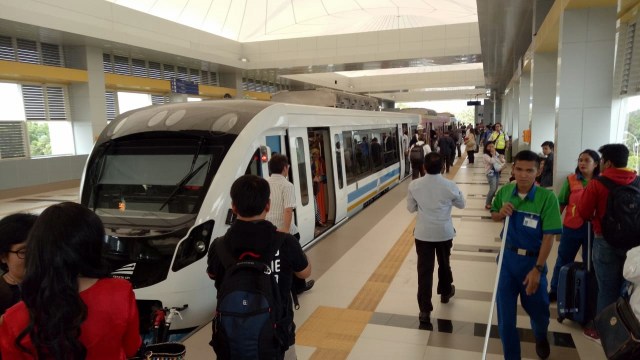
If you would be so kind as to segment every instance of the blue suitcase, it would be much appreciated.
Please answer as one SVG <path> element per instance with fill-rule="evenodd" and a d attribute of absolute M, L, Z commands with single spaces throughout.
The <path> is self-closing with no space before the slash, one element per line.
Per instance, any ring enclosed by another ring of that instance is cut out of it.
<path fill-rule="evenodd" d="M 588 230 L 589 235 L 588 248 L 588 261 L 586 265 L 581 262 L 576 262 L 565 265 L 560 269 L 557 296 L 558 321 L 562 322 L 565 318 L 579 323 L 583 326 L 595 318 L 597 297 L 597 284 L 594 273 L 591 268 L 591 228 L 589 223 Z"/>

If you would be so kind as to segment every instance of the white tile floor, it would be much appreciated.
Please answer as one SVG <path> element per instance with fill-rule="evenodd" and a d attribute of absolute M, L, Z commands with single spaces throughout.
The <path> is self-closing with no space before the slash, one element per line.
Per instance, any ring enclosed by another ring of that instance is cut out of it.
<path fill-rule="evenodd" d="M 467 198 L 467 209 L 453 211 L 454 223 L 457 230 L 452 256 L 452 266 L 457 293 L 449 304 L 442 304 L 434 297 L 432 318 L 452 320 L 452 333 L 433 332 L 406 327 L 368 323 L 351 352 L 348 359 L 454 359 L 458 360 L 479 359 L 485 329 L 473 330 L 476 325 L 486 324 L 496 272 L 495 253 L 478 252 L 478 248 L 489 249 L 499 248 L 499 232 L 502 225 L 488 220 L 489 212 L 484 209 L 484 196 L 487 190 L 481 162 L 468 167 L 465 163 L 454 178 Z M 312 277 L 317 280 L 314 289 L 300 297 L 301 309 L 295 312 L 295 322 L 301 326 L 319 305 L 346 308 L 393 245 L 413 219 L 405 208 L 407 180 L 348 222 L 334 231 L 307 252 L 312 264 L 317 264 L 317 271 Z M 375 312 L 403 316 L 410 320 L 417 317 L 416 289 L 417 282 L 415 249 L 411 249 Z M 579 326 L 568 321 L 561 325 L 555 321 L 555 306 L 552 305 L 550 331 L 569 334 L 576 349 L 553 347 L 550 359 L 573 359 L 596 360 L 605 358 L 601 347 L 583 337 Z M 77 201 L 77 188 L 0 201 L 0 217 L 18 211 L 38 213 L 55 201 Z M 211 359 L 216 358 L 208 345 L 211 333 L 208 324 L 185 341 L 189 359 Z M 310 359 L 315 349 L 297 345 L 296 350 L 299 360 Z M 499 340 L 492 339 L 493 352 L 489 352 L 488 359 L 501 359 Z M 518 328 L 530 329 L 528 317 L 522 311 L 518 318 Z M 557 242 L 547 263 L 551 268 L 555 262 Z M 533 354 L 530 343 L 523 345 L 523 355 Z M 343 251 L 337 255 L 332 249 L 339 246 Z M 381 220 L 375 223 L 370 220 L 380 214 Z M 356 244 L 344 246 L 343 242 L 354 240 Z M 360 239 L 353 239 L 353 233 L 361 233 Z M 494 316 L 493 323 L 498 323 Z"/>

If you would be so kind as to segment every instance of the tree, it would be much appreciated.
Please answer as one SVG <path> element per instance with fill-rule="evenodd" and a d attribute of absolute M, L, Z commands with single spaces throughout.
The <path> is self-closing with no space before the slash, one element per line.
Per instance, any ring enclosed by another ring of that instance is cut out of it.
<path fill-rule="evenodd" d="M 50 137 L 49 128 L 47 123 L 42 123 L 27 121 L 27 128 L 29 136 L 30 148 L 31 156 L 43 156 L 52 154 Z"/>
<path fill-rule="evenodd" d="M 475 107 L 468 107 L 463 110 L 455 114 L 457 119 L 462 122 L 466 124 L 470 124 L 475 125 Z"/>

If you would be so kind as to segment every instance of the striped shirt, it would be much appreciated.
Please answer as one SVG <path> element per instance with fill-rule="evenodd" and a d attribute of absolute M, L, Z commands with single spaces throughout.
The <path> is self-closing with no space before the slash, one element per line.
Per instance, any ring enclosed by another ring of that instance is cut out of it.
<path fill-rule="evenodd" d="M 270 187 L 270 209 L 265 218 L 279 229 L 283 228 L 284 224 L 284 210 L 287 208 L 296 208 L 296 202 L 293 184 L 288 181 L 285 177 L 280 174 L 273 174 L 268 178 L 266 179 Z M 298 233 L 298 230 L 295 225 L 293 215 L 292 218 L 289 233 L 294 235 Z"/>

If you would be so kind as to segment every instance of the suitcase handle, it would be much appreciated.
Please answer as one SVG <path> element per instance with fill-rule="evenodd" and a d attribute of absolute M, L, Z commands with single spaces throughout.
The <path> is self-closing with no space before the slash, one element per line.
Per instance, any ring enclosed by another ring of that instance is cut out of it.
<path fill-rule="evenodd" d="M 587 221 L 587 229 L 588 233 L 587 236 L 588 240 L 587 247 L 587 265 L 586 263 L 588 273 L 591 273 L 592 260 L 591 256 L 592 256 L 591 252 L 592 248 L 592 236 L 591 221 Z"/>

